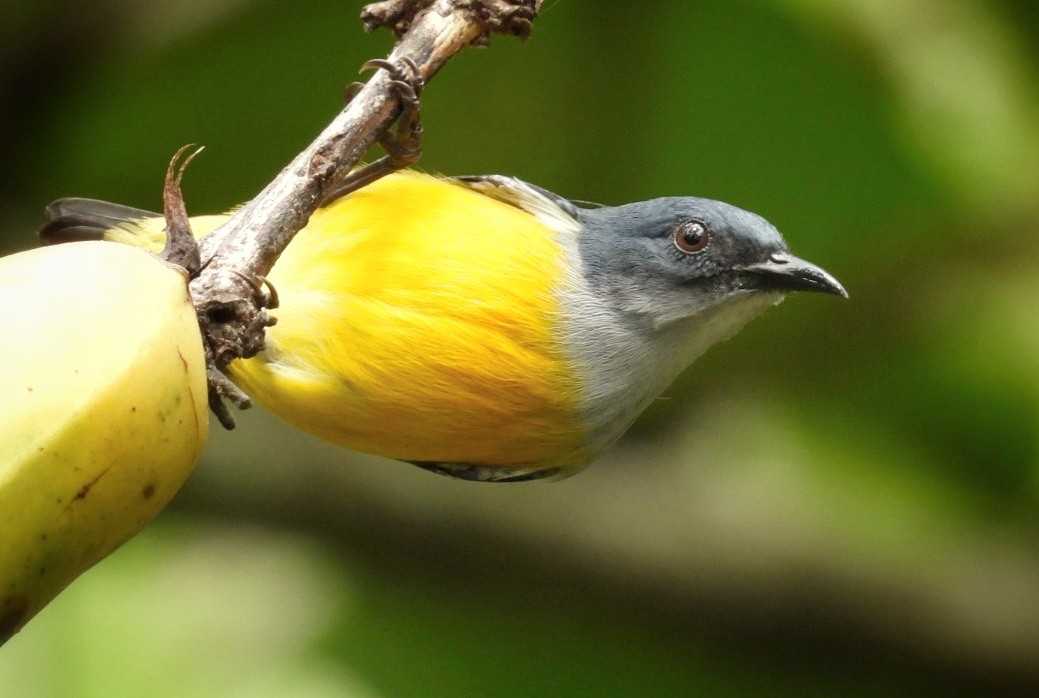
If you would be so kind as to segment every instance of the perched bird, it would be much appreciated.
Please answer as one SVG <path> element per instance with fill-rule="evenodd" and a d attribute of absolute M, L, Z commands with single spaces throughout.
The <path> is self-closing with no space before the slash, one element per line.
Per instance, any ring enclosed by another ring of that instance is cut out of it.
<path fill-rule="evenodd" d="M 727 338 L 790 291 L 815 291 L 847 297 L 842 285 L 824 270 L 792 255 L 778 230 L 762 217 L 723 202 L 693 197 L 662 198 L 613 207 L 583 207 L 538 187 L 506 176 L 446 178 L 402 170 L 322 206 L 293 240 L 268 276 L 281 301 L 261 355 L 230 364 L 231 377 L 255 400 L 300 429 L 349 448 L 411 462 L 434 471 L 470 480 L 515 481 L 570 474 L 616 440 L 677 375 L 713 344 Z M 160 250 L 165 240 L 164 221 L 159 214 L 87 199 L 61 199 L 47 208 L 48 221 L 39 234 L 44 243 L 101 238 Z M 194 235 L 202 237 L 228 218 L 224 215 L 191 218 Z"/>

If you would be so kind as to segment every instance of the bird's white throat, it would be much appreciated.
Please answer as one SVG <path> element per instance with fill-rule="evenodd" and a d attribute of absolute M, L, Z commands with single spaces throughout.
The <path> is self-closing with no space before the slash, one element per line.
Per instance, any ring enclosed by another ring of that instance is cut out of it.
<path fill-rule="evenodd" d="M 638 416 L 680 373 L 713 345 L 731 337 L 756 316 L 783 299 L 782 293 L 741 292 L 698 314 L 654 328 L 625 317 L 608 306 L 585 286 L 582 290 L 566 294 L 564 301 L 564 346 L 579 370 L 580 393 L 579 410 L 588 435 L 587 445 L 594 449 L 604 447 L 620 436 Z"/>

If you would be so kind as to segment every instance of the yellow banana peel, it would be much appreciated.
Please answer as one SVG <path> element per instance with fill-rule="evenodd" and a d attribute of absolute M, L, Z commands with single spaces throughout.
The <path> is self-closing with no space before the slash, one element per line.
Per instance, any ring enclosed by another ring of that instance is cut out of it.
<path fill-rule="evenodd" d="M 200 332 L 183 273 L 143 250 L 105 242 L 82 242 L 39 249 L 0 258 L 0 645 L 72 581 L 138 531 L 170 501 L 192 470 L 208 435 L 206 371 Z"/>

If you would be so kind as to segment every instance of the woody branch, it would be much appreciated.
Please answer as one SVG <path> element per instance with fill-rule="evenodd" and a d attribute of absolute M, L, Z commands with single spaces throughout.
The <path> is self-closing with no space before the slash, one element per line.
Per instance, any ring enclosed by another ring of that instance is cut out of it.
<path fill-rule="evenodd" d="M 221 398 L 226 397 L 242 407 L 249 405 L 246 398 L 218 374 L 235 358 L 252 356 L 262 349 L 266 319 L 262 294 L 257 293 L 257 278 L 266 275 L 296 233 L 305 226 L 311 214 L 343 180 L 398 117 L 402 109 L 401 96 L 388 72 L 381 69 L 365 84 L 314 141 L 292 160 L 262 191 L 218 229 L 201 241 L 202 270 L 191 282 L 191 293 L 199 316 L 211 371 L 211 406 L 228 429 L 235 423 Z M 386 0 L 366 5 L 361 14 L 367 31 L 388 26 L 398 38 L 387 60 L 395 65 L 411 63 L 420 81 L 427 81 L 456 53 L 469 44 L 486 44 L 491 33 L 511 34 L 526 38 L 543 0 Z"/>

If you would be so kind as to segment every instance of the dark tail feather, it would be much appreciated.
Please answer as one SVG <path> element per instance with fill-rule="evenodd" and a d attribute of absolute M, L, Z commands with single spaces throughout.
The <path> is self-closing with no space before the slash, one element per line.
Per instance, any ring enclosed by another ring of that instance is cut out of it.
<path fill-rule="evenodd" d="M 154 218 L 159 214 L 131 207 L 85 198 L 62 198 L 51 203 L 45 210 L 47 221 L 39 231 L 38 235 L 42 244 L 47 245 L 67 242 L 102 239 L 104 233 L 124 222 L 146 218 Z"/>

